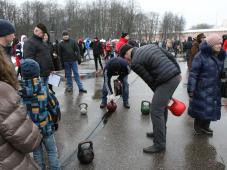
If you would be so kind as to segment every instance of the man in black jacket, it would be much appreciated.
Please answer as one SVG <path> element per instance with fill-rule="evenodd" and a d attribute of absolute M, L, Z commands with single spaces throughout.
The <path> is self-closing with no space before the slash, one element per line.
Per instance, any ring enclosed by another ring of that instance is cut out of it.
<path fill-rule="evenodd" d="M 102 44 L 98 38 L 99 37 L 95 37 L 93 43 L 92 41 L 91 46 L 93 50 L 93 54 L 95 63 L 96 73 L 98 73 L 98 60 L 100 65 L 100 66 L 103 71 L 102 61 L 101 60 L 101 55 L 103 55 L 103 51 Z"/>
<path fill-rule="evenodd" d="M 123 106 L 128 109 L 130 108 L 130 106 L 128 102 L 129 95 L 129 91 L 128 76 L 127 76 L 130 72 L 130 67 L 127 61 L 121 58 L 117 57 L 110 59 L 107 63 L 104 69 L 104 80 L 102 92 L 102 102 L 100 106 L 100 108 L 102 108 L 106 107 L 107 103 L 107 95 L 109 95 L 108 97 L 109 99 L 113 99 L 114 98 L 113 91 L 111 85 L 111 77 L 114 76 L 118 76 L 117 81 L 118 79 L 118 83 L 122 84 L 123 90 L 122 89 Z"/>
<path fill-rule="evenodd" d="M 144 153 L 154 153 L 158 152 L 165 151 L 166 143 L 166 132 L 167 112 L 168 114 L 167 107 L 169 102 L 181 79 L 180 72 L 181 74 L 180 68 L 173 55 L 168 52 L 162 48 L 155 45 L 146 45 L 142 47 L 138 48 L 132 48 L 132 46 L 125 44 L 127 45 L 122 46 L 120 52 L 120 56 L 128 60 L 131 65 L 131 69 L 140 76 L 151 89 L 154 93 L 153 98 L 151 104 L 151 118 L 153 126 L 153 132 L 147 133 L 147 137 L 154 138 L 154 145 L 143 149 Z"/>
<path fill-rule="evenodd" d="M 71 92 L 73 89 L 72 76 L 72 72 L 73 70 L 74 78 L 75 80 L 79 89 L 79 92 L 86 93 L 88 92 L 85 90 L 84 90 L 78 71 L 78 61 L 80 53 L 79 48 L 75 40 L 74 40 L 69 37 L 69 33 L 67 31 L 63 31 L 62 36 L 63 36 L 63 40 L 59 45 L 59 49 L 58 47 L 59 52 L 58 53 L 62 63 L 63 68 L 65 68 L 65 73 L 67 81 L 67 86 L 66 90 L 67 92 Z"/>
<path fill-rule="evenodd" d="M 8 20 L 0 19 L 0 48 L 4 48 L 3 49 L 7 56 L 10 62 L 12 63 L 11 59 L 12 53 L 12 48 L 10 44 L 13 40 L 15 37 L 15 29 L 14 27 Z"/>
<path fill-rule="evenodd" d="M 26 60 L 26 58 L 30 58 L 34 60 L 39 63 L 40 69 L 40 76 L 44 84 L 47 85 L 48 83 L 48 78 L 51 72 L 54 71 L 54 68 L 52 60 L 49 49 L 49 47 L 43 42 L 44 34 L 47 33 L 47 28 L 41 23 L 40 23 L 34 28 L 33 35 L 33 36 L 27 40 L 24 44 L 23 49 L 23 56 Z"/>

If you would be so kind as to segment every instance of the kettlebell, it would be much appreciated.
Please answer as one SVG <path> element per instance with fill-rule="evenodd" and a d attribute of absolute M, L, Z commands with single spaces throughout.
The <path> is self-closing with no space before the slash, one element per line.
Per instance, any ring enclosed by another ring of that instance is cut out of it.
<path fill-rule="evenodd" d="M 174 115 L 179 117 L 180 116 L 183 114 L 186 108 L 186 105 L 182 102 L 174 98 L 172 98 L 173 103 L 172 104 L 171 106 L 168 106 L 168 108 L 172 113 Z"/>
<path fill-rule="evenodd" d="M 108 112 L 112 113 L 116 111 L 117 107 L 116 103 L 112 100 L 107 104 L 107 108 Z"/>
<path fill-rule="evenodd" d="M 78 151 L 77 155 L 78 159 L 80 162 L 80 163 L 84 164 L 88 164 L 92 162 L 94 158 L 93 144 L 92 141 L 85 141 L 78 144 Z"/>
<path fill-rule="evenodd" d="M 79 103 L 80 112 L 82 115 L 86 115 L 87 113 L 88 104 L 86 103 L 81 103 L 80 105 Z"/>
<path fill-rule="evenodd" d="M 142 101 L 141 104 L 141 111 L 142 115 L 149 115 L 150 111 L 150 107 L 151 103 L 148 101 Z"/>

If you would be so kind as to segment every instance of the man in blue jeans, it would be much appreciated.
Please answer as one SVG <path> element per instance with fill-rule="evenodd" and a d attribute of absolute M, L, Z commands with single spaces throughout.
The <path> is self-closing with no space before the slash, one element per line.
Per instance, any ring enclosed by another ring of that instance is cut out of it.
<path fill-rule="evenodd" d="M 123 92 L 122 96 L 123 100 L 123 106 L 126 108 L 130 108 L 130 106 L 128 102 L 129 95 L 129 91 L 128 76 L 127 76 L 130 72 L 130 68 L 128 62 L 125 60 L 121 58 L 117 57 L 118 58 L 113 58 L 108 61 L 104 69 L 104 82 L 102 92 L 102 102 L 100 106 L 100 108 L 105 108 L 107 104 L 107 94 L 109 99 L 114 99 L 114 97 L 111 85 L 111 77 L 119 75 L 117 79 L 123 86 Z"/>
<path fill-rule="evenodd" d="M 80 53 L 79 48 L 77 44 L 73 39 L 69 38 L 69 34 L 67 31 L 63 31 L 62 36 L 63 36 L 63 40 L 59 45 L 59 56 L 61 60 L 63 68 L 65 68 L 65 73 L 67 82 L 67 86 L 66 90 L 67 92 L 71 92 L 73 90 L 72 73 L 73 72 L 75 80 L 79 89 L 79 92 L 86 93 L 88 92 L 83 88 L 83 87 L 78 71 L 78 61 Z"/>

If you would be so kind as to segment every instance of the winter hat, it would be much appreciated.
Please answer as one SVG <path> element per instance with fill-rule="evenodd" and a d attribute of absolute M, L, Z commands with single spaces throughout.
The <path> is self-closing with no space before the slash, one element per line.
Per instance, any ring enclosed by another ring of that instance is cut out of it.
<path fill-rule="evenodd" d="M 208 36 L 206 40 L 207 44 L 212 47 L 213 46 L 218 44 L 222 44 L 222 37 L 217 34 L 213 34 L 209 36 Z"/>
<path fill-rule="evenodd" d="M 121 67 L 120 63 L 117 61 L 115 63 L 115 61 L 111 63 L 111 67 L 109 68 L 110 70 L 110 72 L 117 73 L 118 73 Z"/>
<path fill-rule="evenodd" d="M 133 48 L 134 47 L 128 44 L 123 45 L 120 49 L 120 55 L 123 59 L 126 53 L 129 49 Z"/>
<path fill-rule="evenodd" d="M 40 23 L 35 27 L 37 27 L 43 31 L 43 33 L 47 33 L 47 29 L 45 25 L 41 23 Z"/>
<path fill-rule="evenodd" d="M 207 37 L 203 34 L 205 33 L 201 33 L 197 35 L 196 40 L 200 43 L 202 38 L 206 38 Z"/>
<path fill-rule="evenodd" d="M 15 33 L 15 29 L 13 25 L 8 21 L 3 19 L 0 19 L 0 37 L 5 37 L 3 36 L 9 35 L 13 33 Z"/>
<path fill-rule="evenodd" d="M 21 74 L 24 79 L 31 79 L 37 77 L 39 77 L 40 73 L 40 69 L 39 65 L 35 60 L 31 59 L 23 59 L 20 61 L 21 69 Z"/>
<path fill-rule="evenodd" d="M 122 32 L 121 37 L 123 38 L 127 36 L 128 34 L 129 33 Z"/>
<path fill-rule="evenodd" d="M 62 33 L 62 36 L 66 36 L 69 35 L 68 31 L 64 30 Z"/>

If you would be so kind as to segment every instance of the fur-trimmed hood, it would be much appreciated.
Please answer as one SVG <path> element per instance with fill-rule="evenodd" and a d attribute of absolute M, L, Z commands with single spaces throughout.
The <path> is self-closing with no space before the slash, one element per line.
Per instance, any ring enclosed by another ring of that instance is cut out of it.
<path fill-rule="evenodd" d="M 202 42 L 199 46 L 199 48 L 202 54 L 206 55 L 208 57 L 213 55 L 212 47 L 208 45 L 206 41 Z M 223 48 L 222 48 L 218 55 L 218 59 L 222 61 L 224 61 L 225 57 L 226 57 L 226 53 Z"/>

